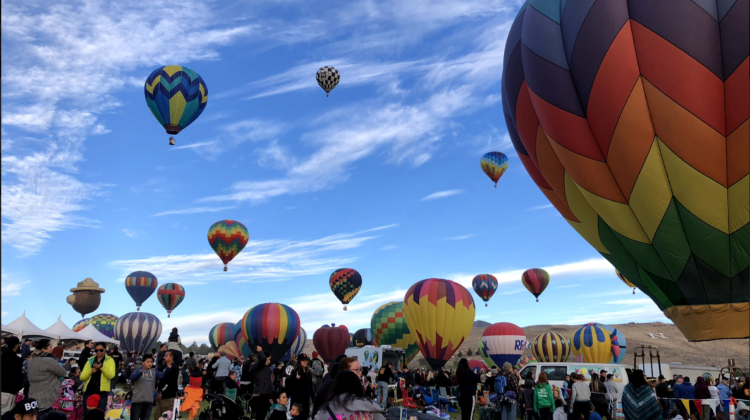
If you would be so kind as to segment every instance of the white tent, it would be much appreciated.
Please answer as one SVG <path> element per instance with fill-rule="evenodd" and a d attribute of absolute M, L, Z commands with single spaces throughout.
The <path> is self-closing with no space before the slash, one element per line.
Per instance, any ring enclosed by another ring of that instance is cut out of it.
<path fill-rule="evenodd" d="M 1 328 L 1 330 L 0 332 L 3 334 L 12 334 L 17 336 L 18 335 L 18 331 L 14 328 L 9 327 L 4 324 L 0 324 Z"/>
<path fill-rule="evenodd" d="M 58 317 L 57 322 L 45 330 L 45 331 L 53 335 L 51 336 L 59 341 L 62 340 L 71 340 L 86 341 L 86 338 L 73 331 L 69 328 L 61 321 L 61 317 Z"/>
<path fill-rule="evenodd" d="M 119 341 L 108 337 L 97 330 L 93 325 L 90 324 L 77 333 L 77 334 L 88 340 L 92 340 L 95 342 L 102 342 L 113 343 L 119 345 Z"/>
<path fill-rule="evenodd" d="M 38 337 L 49 338 L 53 338 L 53 335 L 39 328 L 32 323 L 25 315 L 25 310 L 23 315 L 7 325 L 8 329 L 9 328 L 15 329 L 18 333 L 19 339 L 25 338 L 34 338 Z"/>

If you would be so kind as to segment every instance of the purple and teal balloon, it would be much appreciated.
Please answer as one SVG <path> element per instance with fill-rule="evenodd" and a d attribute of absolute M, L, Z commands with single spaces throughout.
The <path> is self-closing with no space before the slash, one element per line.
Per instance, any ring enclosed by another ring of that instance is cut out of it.
<path fill-rule="evenodd" d="M 144 271 L 137 271 L 128 275 L 125 280 L 125 284 L 126 290 L 135 302 L 137 307 L 137 311 L 139 311 L 142 305 L 155 291 L 158 285 L 157 278 L 152 273 Z"/>
<path fill-rule="evenodd" d="M 476 294 L 484 301 L 486 306 L 488 301 L 494 294 L 497 289 L 498 285 L 498 281 L 493 275 L 489 274 L 482 274 L 475 276 L 472 282 L 472 287 Z"/>
<path fill-rule="evenodd" d="M 143 312 L 131 312 L 120 317 L 115 323 L 114 338 L 120 341 L 120 348 L 125 351 L 134 351 L 144 353 L 150 350 L 156 343 L 162 332 L 162 324 L 158 318 L 151 314 Z"/>

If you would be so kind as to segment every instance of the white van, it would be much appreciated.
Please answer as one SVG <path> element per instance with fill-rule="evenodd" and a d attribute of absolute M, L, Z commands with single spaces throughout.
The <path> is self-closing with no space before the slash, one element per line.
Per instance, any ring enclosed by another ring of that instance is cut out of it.
<path fill-rule="evenodd" d="M 369 346 L 347 348 L 345 352 L 346 356 L 351 357 L 355 357 L 359 362 L 361 366 L 372 372 L 376 372 L 385 364 L 392 363 L 394 372 L 398 372 L 404 363 L 405 351 L 399 348 L 395 348 L 385 345 L 379 347 L 368 345 Z"/>
<path fill-rule="evenodd" d="M 628 374 L 632 368 L 630 365 L 618 364 L 597 364 L 570 362 L 552 362 L 546 363 L 543 362 L 539 363 L 528 363 L 520 372 L 522 380 L 531 372 L 535 382 L 538 380 L 539 373 L 544 372 L 546 373 L 549 383 L 562 389 L 565 376 L 575 372 L 584 375 L 587 382 L 590 381 L 590 372 L 595 371 L 598 375 L 601 370 L 606 370 L 608 373 L 613 375 L 613 380 L 618 391 L 618 400 L 622 402 L 622 393 L 625 386 L 629 383 Z"/>

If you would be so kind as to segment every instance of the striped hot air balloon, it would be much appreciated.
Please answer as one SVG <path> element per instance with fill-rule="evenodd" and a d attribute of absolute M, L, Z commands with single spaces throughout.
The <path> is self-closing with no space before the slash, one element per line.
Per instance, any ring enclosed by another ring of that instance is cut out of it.
<path fill-rule="evenodd" d="M 156 343 L 162 332 L 162 324 L 158 318 L 151 314 L 143 312 L 131 312 L 120 317 L 115 324 L 115 334 L 114 338 L 120 341 L 120 348 L 125 351 L 134 351 L 144 353 L 150 350 Z"/>
<path fill-rule="evenodd" d="M 158 285 L 157 277 L 147 271 L 137 271 L 128 275 L 125 280 L 125 286 L 127 291 L 135 302 L 139 312 L 141 305 L 154 293 Z"/>
<path fill-rule="evenodd" d="M 469 291 L 461 285 L 450 280 L 432 278 L 420 281 L 412 285 L 405 295 L 403 310 L 409 329 L 417 336 L 417 343 L 424 357 L 433 369 L 442 368 L 470 333 L 473 326 L 475 311 L 474 301 Z"/>
<path fill-rule="evenodd" d="M 300 328 L 297 338 L 292 345 L 292 346 L 282 359 L 282 361 L 286 361 L 290 360 L 292 355 L 297 356 L 302 353 L 306 344 L 307 340 L 307 336 L 306 331 L 302 328 Z"/>
<path fill-rule="evenodd" d="M 207 105 L 208 95 L 207 87 L 203 79 L 194 71 L 186 67 L 175 65 L 168 65 L 156 69 L 148 76 L 144 88 L 144 92 L 147 104 L 153 115 L 164 128 L 168 134 L 176 135 L 199 117 Z M 170 145 L 175 145 L 174 138 L 170 136 Z"/>
<path fill-rule="evenodd" d="M 241 252 L 249 241 L 249 233 L 246 227 L 242 223 L 232 220 L 223 220 L 215 223 L 209 228 L 208 235 L 208 241 L 213 250 L 217 254 L 224 264 L 224 271 L 228 271 L 227 264 Z"/>
<path fill-rule="evenodd" d="M 572 339 L 572 352 L 578 362 L 583 363 L 609 363 L 612 359 L 612 353 L 610 333 L 599 324 L 591 323 L 593 324 L 586 324 L 575 332 Z"/>
<path fill-rule="evenodd" d="M 106 336 L 110 338 L 114 338 L 115 332 L 115 325 L 119 317 L 111 314 L 98 314 L 89 318 L 88 324 L 92 325 L 101 333 Z"/>
<path fill-rule="evenodd" d="M 247 358 L 249 355 L 254 353 L 254 350 L 250 349 L 246 339 L 242 330 L 242 319 L 235 324 L 234 329 L 234 341 L 238 348 L 241 354 Z"/>
<path fill-rule="evenodd" d="M 543 292 L 549 284 L 550 280 L 549 274 L 543 269 L 534 268 L 525 271 L 522 276 L 522 282 L 526 289 L 530 292 L 537 298 L 536 301 L 539 302 L 538 298 Z"/>
<path fill-rule="evenodd" d="M 71 330 L 75 332 L 79 332 L 89 324 L 89 319 L 91 318 L 85 318 L 77 322 L 72 326 Z"/>
<path fill-rule="evenodd" d="M 497 289 L 498 285 L 497 279 L 493 275 L 489 274 L 481 274 L 474 277 L 472 281 L 472 287 L 476 294 L 485 302 L 485 306 L 487 307 L 487 303 L 494 294 Z"/>
<path fill-rule="evenodd" d="M 515 365 L 523 353 L 526 345 L 526 339 L 525 332 L 515 324 L 504 322 L 493 324 L 485 329 L 481 338 L 487 350 L 487 353 L 495 366 L 502 368 L 505 362 Z"/>
<path fill-rule="evenodd" d="M 545 333 L 538 335 L 534 340 L 531 347 L 534 357 L 538 360 L 544 362 L 566 362 L 571 350 L 570 341 L 565 337 L 559 334 L 552 332 L 545 332 Z"/>
<path fill-rule="evenodd" d="M 508 158 L 503 152 L 489 152 L 484 154 L 480 160 L 480 166 L 483 171 L 494 183 L 495 188 L 497 187 L 497 183 L 508 167 Z"/>
<path fill-rule="evenodd" d="M 210 330 L 208 338 L 210 343 L 212 347 L 217 348 L 225 344 L 230 341 L 234 341 L 235 337 L 235 323 L 221 323 L 216 325 Z"/>
<path fill-rule="evenodd" d="M 538 360 L 533 356 L 526 356 L 522 358 L 513 366 L 520 371 L 521 370 L 528 364 L 531 363 L 538 363 Z"/>
<path fill-rule="evenodd" d="M 239 349 L 234 341 L 227 341 L 224 345 L 218 347 L 217 351 L 222 353 L 222 351 L 226 352 L 226 356 L 231 360 L 233 360 L 240 357 L 241 353 Z"/>
<path fill-rule="evenodd" d="M 159 287 L 157 294 L 157 298 L 163 307 L 167 310 L 168 318 L 171 316 L 171 312 L 185 299 L 185 289 L 180 285 L 176 283 L 168 283 Z"/>
<path fill-rule="evenodd" d="M 258 346 L 271 355 L 271 359 L 275 362 L 279 362 L 291 348 L 299 333 L 300 327 L 299 315 L 289 306 L 277 303 L 265 303 L 255 306 L 247 311 L 242 320 L 242 331 L 250 348 L 254 349 Z"/>

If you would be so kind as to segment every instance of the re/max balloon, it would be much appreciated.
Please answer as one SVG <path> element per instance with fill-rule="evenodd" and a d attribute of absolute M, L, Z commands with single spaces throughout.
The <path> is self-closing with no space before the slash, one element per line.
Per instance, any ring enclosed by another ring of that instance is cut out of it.
<path fill-rule="evenodd" d="M 512 323 L 501 322 L 493 324 L 485 329 L 481 339 L 489 357 L 498 368 L 502 368 L 507 361 L 511 366 L 516 364 L 523 353 L 526 345 L 526 338 L 524 330 Z"/>
<path fill-rule="evenodd" d="M 726 7 L 687 1 L 669 3 L 631 0 L 598 2 L 534 0 L 522 6 L 507 36 L 501 81 L 504 118 L 512 144 L 528 173 L 553 206 L 584 239 L 659 307 L 690 342 L 750 337 L 750 158 L 750 108 L 748 31 L 750 16 L 747 1 L 726 3 Z"/>

